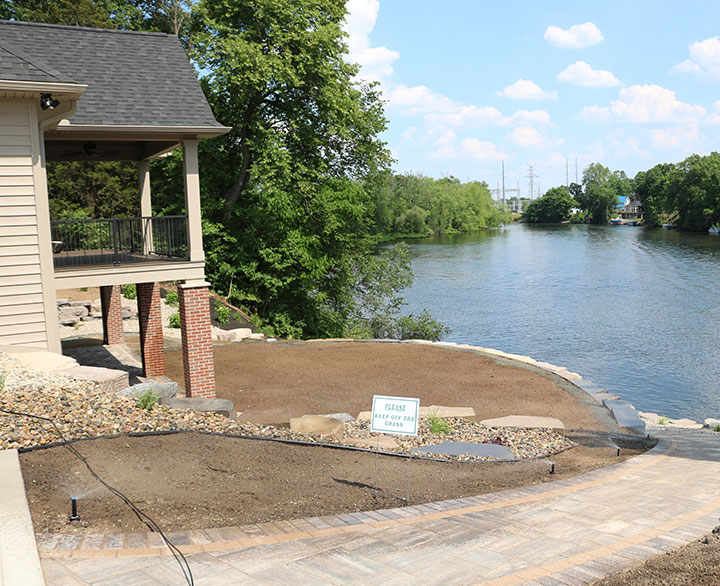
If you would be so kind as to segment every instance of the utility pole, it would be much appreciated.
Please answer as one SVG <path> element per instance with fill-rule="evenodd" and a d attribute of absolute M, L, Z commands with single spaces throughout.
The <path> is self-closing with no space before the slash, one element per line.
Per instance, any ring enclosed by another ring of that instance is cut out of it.
<path fill-rule="evenodd" d="M 504 160 L 501 161 L 502 165 L 502 196 L 503 210 L 505 210 L 506 203 L 505 184 Z"/>
<path fill-rule="evenodd" d="M 536 177 L 538 177 L 535 173 L 535 164 L 531 162 L 532 163 L 528 163 L 528 173 L 525 177 L 529 179 L 529 199 L 534 199 L 533 195 L 534 193 L 534 181 Z"/>

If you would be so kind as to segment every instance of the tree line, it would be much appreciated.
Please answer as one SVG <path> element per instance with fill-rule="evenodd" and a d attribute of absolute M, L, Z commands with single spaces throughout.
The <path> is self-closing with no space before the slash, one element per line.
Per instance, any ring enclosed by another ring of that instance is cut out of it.
<path fill-rule="evenodd" d="M 358 67 L 346 61 L 347 51 L 342 25 L 346 14 L 345 0 L 129 0 L 5 0 L 0 6 L 0 18 L 68 25 L 176 33 L 200 75 L 200 83 L 218 121 L 232 130 L 224 136 L 200 142 L 201 193 L 207 277 L 216 291 L 250 312 L 267 332 L 284 337 L 441 337 L 448 330 L 424 311 L 417 315 L 403 315 L 401 291 L 413 281 L 407 246 L 377 247 L 388 236 L 469 231 L 499 224 L 505 216 L 493 206 L 486 184 L 391 173 L 391 153 L 379 136 L 387 124 L 377 84 L 356 82 Z M 114 162 L 55 162 L 47 165 L 51 212 L 54 219 L 137 215 L 139 204 L 134 165 Z M 182 162 L 180 152 L 151 164 L 154 215 L 184 213 Z"/>
<path fill-rule="evenodd" d="M 592 163 L 584 170 L 582 184 L 571 183 L 569 187 L 563 186 L 552 188 L 542 197 L 530 202 L 523 215 L 524 221 L 549 223 L 567 221 L 606 224 L 615 212 L 620 195 L 640 202 L 644 213 L 643 220 L 645 225 L 656 226 L 669 222 L 681 229 L 696 231 L 704 231 L 720 222 L 720 154 L 713 152 L 705 156 L 695 154 L 678 163 L 661 163 L 646 171 L 639 171 L 634 178 L 630 178 L 622 171 L 612 171 L 598 163 Z M 582 208 L 582 212 L 572 215 L 570 210 L 575 207 Z"/>

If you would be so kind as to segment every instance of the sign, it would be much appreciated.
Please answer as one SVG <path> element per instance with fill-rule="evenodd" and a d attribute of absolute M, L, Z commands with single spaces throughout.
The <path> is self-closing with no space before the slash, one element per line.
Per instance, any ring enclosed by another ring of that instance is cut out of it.
<path fill-rule="evenodd" d="M 417 435 L 419 407 L 419 398 L 412 398 L 374 395 L 373 400 L 371 418 L 371 431 L 378 433 L 412 435 Z"/>

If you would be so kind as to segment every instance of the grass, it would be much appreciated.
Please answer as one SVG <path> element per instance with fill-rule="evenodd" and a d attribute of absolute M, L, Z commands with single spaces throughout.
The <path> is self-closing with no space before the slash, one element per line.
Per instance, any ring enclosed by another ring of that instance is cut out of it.
<path fill-rule="evenodd" d="M 442 418 L 435 415 L 428 415 L 427 419 L 431 433 L 438 435 L 442 434 L 442 435 L 451 433 L 453 430 L 449 423 Z"/>
<path fill-rule="evenodd" d="M 658 424 L 661 425 L 668 425 L 669 421 L 667 417 L 665 416 L 660 416 L 658 420 Z"/>

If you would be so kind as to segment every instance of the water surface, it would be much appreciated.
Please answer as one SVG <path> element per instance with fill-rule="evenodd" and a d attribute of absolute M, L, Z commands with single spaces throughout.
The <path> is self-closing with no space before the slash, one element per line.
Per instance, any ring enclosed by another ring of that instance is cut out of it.
<path fill-rule="evenodd" d="M 718 294 L 720 270 L 720 238 L 702 234 L 619 226 L 542 226 L 514 225 L 503 230 L 425 239 L 409 243 L 416 283 L 404 292 L 410 312 L 428 308 L 434 317 L 453 328 L 446 340 L 496 348 L 565 366 L 626 399 L 643 411 L 654 411 L 672 417 L 689 417 L 698 420 L 720 416 L 720 306 Z"/>

